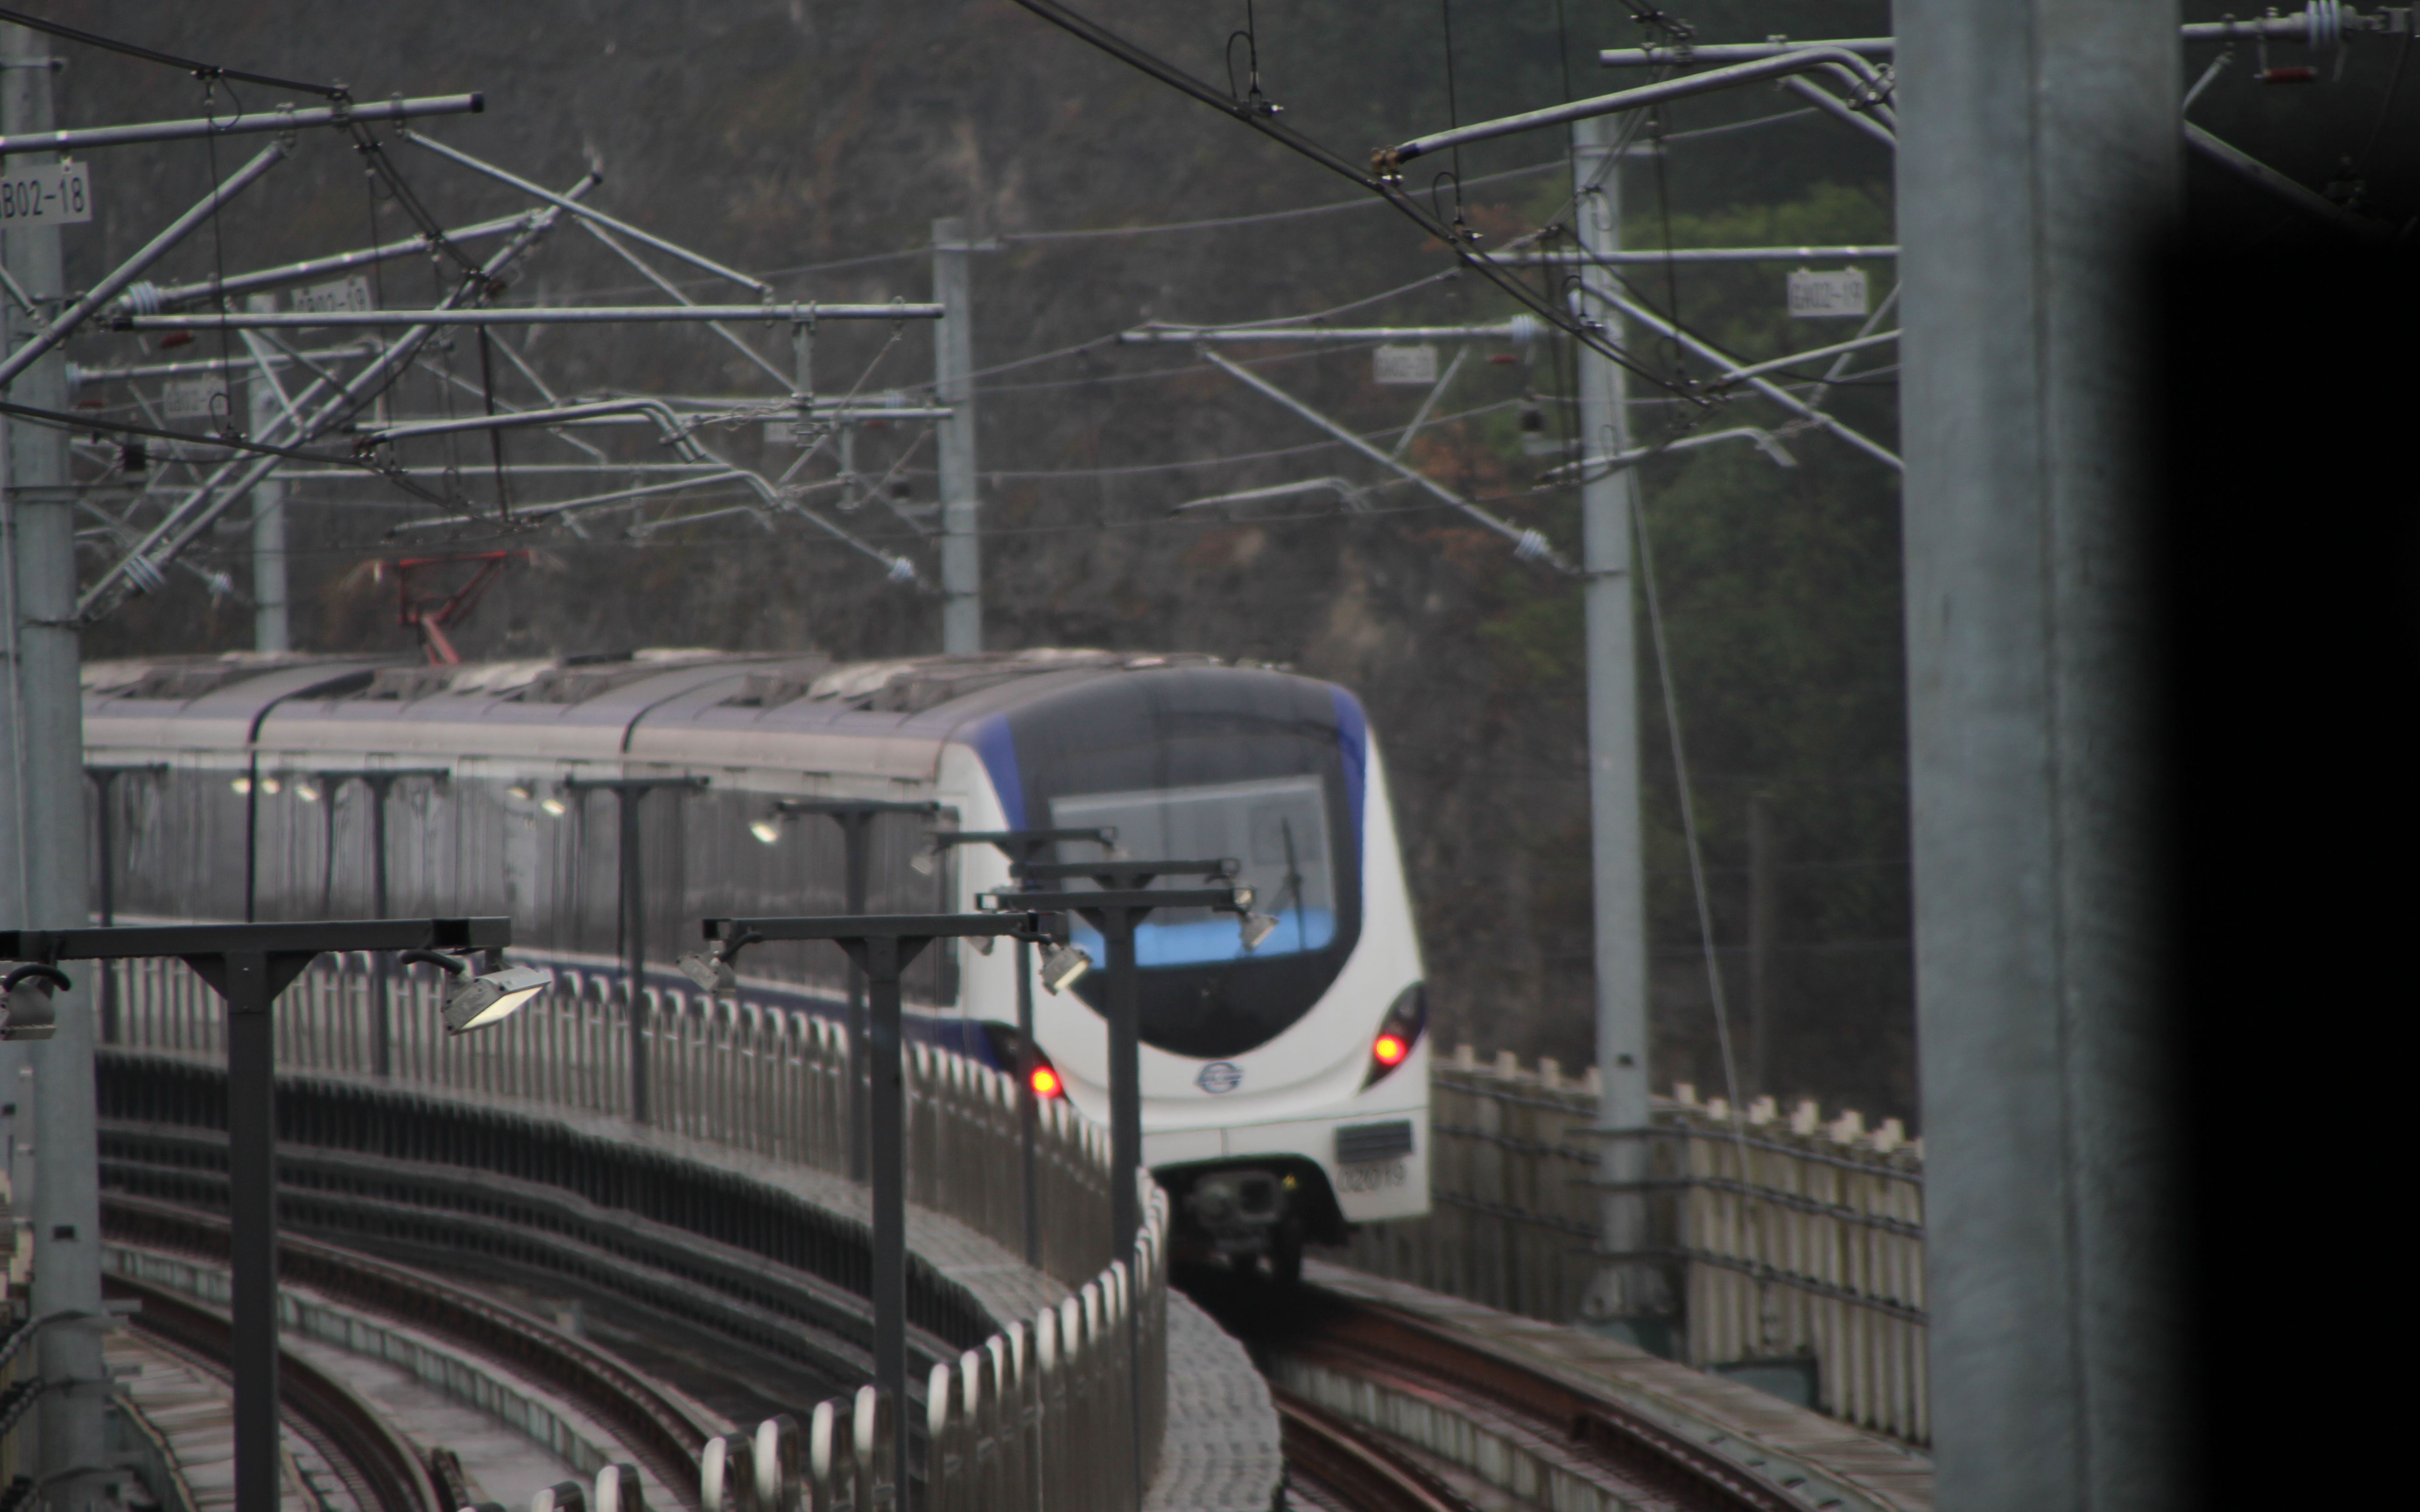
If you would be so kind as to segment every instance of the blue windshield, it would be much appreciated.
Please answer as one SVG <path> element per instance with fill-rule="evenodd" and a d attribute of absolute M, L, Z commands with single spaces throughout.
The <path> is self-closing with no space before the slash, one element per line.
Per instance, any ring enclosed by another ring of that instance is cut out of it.
<path fill-rule="evenodd" d="M 1242 946 L 1237 917 L 1198 908 L 1162 910 L 1150 916 L 1137 931 L 1138 964 L 1169 967 L 1264 959 L 1325 949 L 1337 931 L 1325 791 L 1319 778 L 1305 776 L 1202 786 L 1063 796 L 1052 800 L 1052 823 L 1068 827 L 1114 826 L 1120 852 L 1132 858 L 1233 859 L 1238 867 L 1236 881 L 1253 890 L 1252 912 L 1275 917 L 1278 924 L 1249 951 Z M 1100 937 L 1078 924 L 1075 937 L 1097 962 L 1102 959 Z M 1199 887 L 1199 877 L 1169 877 L 1156 885 L 1161 887 Z M 1067 883 L 1071 890 L 1085 890 L 1089 883 Z"/>

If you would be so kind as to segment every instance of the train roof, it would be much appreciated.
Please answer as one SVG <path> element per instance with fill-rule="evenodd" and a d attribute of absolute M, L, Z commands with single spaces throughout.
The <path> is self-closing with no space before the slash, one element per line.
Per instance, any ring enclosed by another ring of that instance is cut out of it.
<path fill-rule="evenodd" d="M 350 750 L 428 756 L 525 756 L 547 760 L 659 761 L 752 766 L 797 766 L 799 737 L 847 737 L 847 769 L 908 779 L 929 779 L 941 744 L 967 724 L 1106 679 L 1177 671 L 1305 682 L 1281 668 L 1190 653 L 1149 654 L 1062 648 L 843 662 L 814 653 L 741 653 L 661 647 L 612 656 L 432 665 L 390 656 L 232 655 L 92 662 L 83 668 L 86 746 L 96 749 Z"/>

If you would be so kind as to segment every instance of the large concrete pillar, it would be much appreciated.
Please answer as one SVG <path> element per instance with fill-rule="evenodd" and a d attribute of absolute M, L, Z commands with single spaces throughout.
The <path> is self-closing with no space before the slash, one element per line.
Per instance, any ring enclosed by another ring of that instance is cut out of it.
<path fill-rule="evenodd" d="M 2154 910 L 2147 662 L 2154 612 L 2140 546 L 2153 502 L 2146 424 L 2149 259 L 2180 200 L 2178 9 L 2171 0 L 1903 0 L 1899 6 L 1899 198 L 1904 309 L 1905 569 L 1920 1068 L 1927 1159 L 1930 1345 L 1940 1504 L 1947 1509 L 2155 1509 L 2177 1503 L 2179 1292 L 2168 1231 L 2175 1197 Z"/>

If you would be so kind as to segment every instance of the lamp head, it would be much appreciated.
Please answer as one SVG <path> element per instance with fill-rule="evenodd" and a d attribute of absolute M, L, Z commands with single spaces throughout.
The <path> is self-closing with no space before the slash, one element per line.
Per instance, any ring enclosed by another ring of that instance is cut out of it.
<path fill-rule="evenodd" d="M 0 1041 L 46 1041 L 54 1035 L 56 1024 L 53 990 L 72 990 L 72 981 L 55 966 L 41 964 L 27 964 L 13 969 L 0 983 L 0 990 L 5 990 L 5 1006 L 0 1006 Z"/>
<path fill-rule="evenodd" d="M 1280 919 L 1272 915 L 1248 912 L 1239 922 L 1239 932 L 1242 947 L 1248 951 L 1254 949 L 1278 928 Z"/>
<path fill-rule="evenodd" d="M 1055 995 L 1072 985 L 1093 968 L 1094 963 L 1088 954 L 1080 949 L 1070 945 L 1063 945 L 1053 949 L 1044 960 L 1040 972 L 1042 983 L 1047 991 Z"/>
<path fill-rule="evenodd" d="M 553 983 L 552 972 L 541 967 L 504 965 L 500 951 L 489 951 L 490 971 L 471 976 L 462 962 L 431 950 L 410 950 L 399 954 L 402 964 L 432 964 L 457 980 L 440 1011 L 448 1035 L 458 1035 L 491 1026 L 513 1015 Z"/>
<path fill-rule="evenodd" d="M 694 951 L 682 954 L 676 961 L 677 967 L 702 990 L 711 995 L 728 995 L 737 994 L 738 985 L 735 968 L 718 950 L 711 954 Z"/>

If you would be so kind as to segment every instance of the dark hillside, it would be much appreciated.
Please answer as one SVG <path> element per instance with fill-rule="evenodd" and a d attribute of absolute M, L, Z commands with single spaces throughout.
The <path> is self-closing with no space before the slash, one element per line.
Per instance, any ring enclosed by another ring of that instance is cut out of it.
<path fill-rule="evenodd" d="M 996 644 L 1187 648 L 1288 662 L 1361 691 L 1390 758 L 1446 1041 L 1590 1060 L 1586 802 L 1576 593 L 1399 486 L 1374 489 L 1362 515 L 1316 497 L 1237 521 L 1167 515 L 1188 498 L 1331 474 L 1372 485 L 1383 475 L 1176 347 L 1121 347 L 1101 339 L 1145 317 L 1223 322 L 1325 311 L 1433 280 L 1340 318 L 1383 323 L 1499 320 L 1512 311 L 1384 207 L 1156 235 L 1056 236 L 1259 214 L 1352 199 L 1352 187 L 1085 49 L 1004 0 L 807 3 L 310 6 L 259 1 L 202 7 L 67 5 L 66 20 L 170 50 L 293 77 L 345 79 L 362 98 L 484 89 L 488 114 L 430 123 L 428 133 L 555 188 L 601 164 L 600 207 L 740 268 L 780 274 L 783 298 L 925 299 L 930 222 L 953 214 L 1001 243 L 975 270 L 988 634 Z M 1730 998 L 1745 1032 L 1748 806 L 1769 793 L 1778 857 L 1770 1090 L 1912 1114 L 1895 477 L 1821 432 L 1787 435 L 1788 471 L 1748 448 L 1712 447 L 1648 469 L 1648 506 Z M 657 644 L 817 645 L 845 656 L 938 649 L 935 606 L 793 520 L 769 536 L 739 517 L 629 542 L 618 515 L 526 539 L 552 560 L 467 629 L 471 655 L 533 655 Z M 1662 123 L 1678 140 L 1626 176 L 1633 245 L 1892 239 L 1887 156 L 1820 119 L 1699 137 L 1684 133 L 1793 107 L 1756 91 L 1680 105 Z M 1259 6 L 1261 78 L 1294 124 L 1354 155 L 1448 118 L 1436 10 L 1323 2 Z M 1552 433 L 1565 423 L 1563 361 L 1507 346 L 1478 350 L 1408 455 L 1426 471 L 1576 551 L 1574 496 L 1531 489 L 1525 395 Z M 341 140 L 324 132 L 154 277 L 196 277 L 408 234 Z M 391 489 L 324 480 L 297 486 L 296 640 L 313 649 L 407 643 L 368 563 L 417 507 Z M 1660 691 L 1652 659 L 1642 670 L 1661 1079 L 1721 1087 Z M 540 332 L 522 348 L 556 391 L 775 396 L 774 384 L 708 335 L 654 331 Z M 1456 107 L 1464 120 L 1560 99 L 1556 4 L 1456 7 Z M 87 282 L 209 185 L 210 149 L 186 144 L 94 154 L 101 215 L 68 239 Z M 1730 348 L 1762 358 L 1848 331 L 1783 317 L 1781 266 L 1640 276 L 1637 286 Z M 250 609 L 185 575 L 95 630 L 87 655 L 249 645 Z M 1539 134 L 1465 154 L 1469 187 L 1464 214 L 1497 243 L 1559 211 L 1559 138 Z M 1235 347 L 1230 354 L 1360 430 L 1405 424 L 1421 392 L 1374 384 L 1366 352 Z M 79 124 L 198 114 L 202 86 L 177 72 L 63 45 L 62 118 Z M 509 297 L 559 302 L 658 297 L 593 239 L 566 227 L 529 262 Z M 820 333 L 819 388 L 899 388 L 930 379 L 929 335 L 873 326 Z M 1243 9 L 1094 0 L 1090 10 L 1210 79 Z M 1718 4 L 1690 13 L 1709 39 L 1886 31 L 1882 4 Z M 448 224 L 520 208 L 513 193 L 398 143 L 393 160 Z M 929 442 L 901 464 L 908 516 L 870 502 L 841 517 L 933 568 L 915 527 L 933 492 Z M 1592 49 L 1638 39 L 1615 8 L 1568 6 L 1572 87 L 1612 88 Z M 415 374 L 390 399 L 397 414 L 477 405 L 481 354 L 466 335 L 449 356 L 463 389 Z M 457 470 L 462 493 L 494 503 L 488 447 L 427 442 L 409 461 Z M 1896 433 L 1888 381 L 1837 390 L 1830 408 L 1886 443 Z M 705 437 L 733 459 L 777 473 L 792 459 L 751 419 Z M 438 286 L 426 261 L 385 267 L 383 302 L 417 304 Z M 245 582 L 244 535 L 227 531 L 195 560 Z M 860 471 L 888 470 L 914 430 L 862 442 Z M 78 343 L 79 363 L 140 361 L 120 335 Z M 512 463 L 573 461 L 558 442 L 512 440 Z M 524 502 L 606 486 L 524 476 Z M 216 145 L 221 176 L 257 148 L 251 137 Z M 1771 409 L 1743 402 L 1719 424 L 1776 424 Z M 761 351 L 786 363 L 787 332 L 748 331 Z M 1669 407 L 1638 405 L 1641 435 L 1664 434 Z M 746 295 L 677 270 L 697 298 Z M 496 392 L 517 405 L 536 395 L 508 370 Z M 617 435 L 616 457 L 655 455 Z M 246 85 L 240 109 L 277 102 Z"/>

